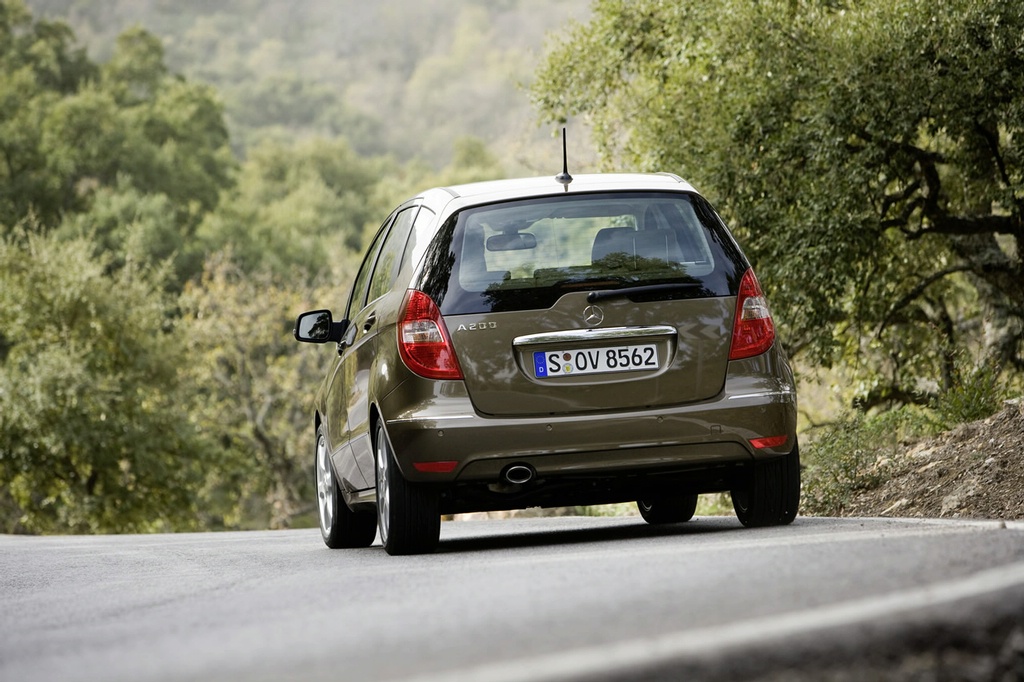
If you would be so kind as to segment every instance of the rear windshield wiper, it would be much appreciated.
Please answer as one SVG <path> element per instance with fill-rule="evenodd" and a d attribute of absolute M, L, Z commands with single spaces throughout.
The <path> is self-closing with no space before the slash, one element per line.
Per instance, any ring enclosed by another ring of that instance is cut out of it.
<path fill-rule="evenodd" d="M 590 303 L 622 297 L 642 296 L 648 294 L 668 293 L 690 289 L 704 286 L 698 282 L 677 282 L 649 285 L 635 286 L 616 289 L 608 289 L 592 291 L 587 295 L 587 301 Z"/>

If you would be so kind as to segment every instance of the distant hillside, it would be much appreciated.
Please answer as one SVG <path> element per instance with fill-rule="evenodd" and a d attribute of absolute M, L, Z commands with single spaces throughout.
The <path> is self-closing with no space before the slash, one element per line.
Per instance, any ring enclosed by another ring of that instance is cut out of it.
<path fill-rule="evenodd" d="M 521 84 L 529 82 L 548 33 L 559 31 L 568 21 L 587 18 L 590 0 L 305 0 L 296 3 L 271 0 L 25 0 L 36 16 L 67 21 L 95 60 L 104 61 L 120 31 L 137 24 L 162 38 L 172 70 L 216 87 L 224 101 L 235 150 L 239 153 L 266 136 L 288 141 L 316 135 L 345 137 L 363 154 L 391 153 L 403 162 L 417 157 L 437 167 L 449 162 L 454 140 L 464 136 L 479 137 L 512 173 L 549 172 L 560 156 L 550 127 L 539 128 Z"/>

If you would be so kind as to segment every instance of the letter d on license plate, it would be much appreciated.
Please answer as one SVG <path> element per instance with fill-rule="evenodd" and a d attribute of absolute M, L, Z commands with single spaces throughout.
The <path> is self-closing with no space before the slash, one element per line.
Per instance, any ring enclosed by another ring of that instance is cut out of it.
<path fill-rule="evenodd" d="M 571 350 L 547 351 L 533 352 L 534 372 L 536 378 L 544 379 L 562 376 L 644 370 L 656 370 L 659 366 L 657 347 L 653 344 Z"/>

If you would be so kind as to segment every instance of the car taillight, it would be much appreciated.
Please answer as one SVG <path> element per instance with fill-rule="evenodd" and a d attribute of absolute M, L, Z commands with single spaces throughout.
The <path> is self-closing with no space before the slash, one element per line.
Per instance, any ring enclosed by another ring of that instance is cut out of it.
<path fill-rule="evenodd" d="M 459 379 L 463 378 L 446 326 L 434 301 L 426 293 L 411 289 L 406 294 L 398 326 L 397 333 L 400 356 L 407 367 L 416 374 L 431 379 Z"/>
<path fill-rule="evenodd" d="M 755 356 L 767 351 L 774 344 L 775 334 L 774 324 L 764 295 L 752 268 L 744 273 L 739 286 L 729 359 L 736 360 Z"/>

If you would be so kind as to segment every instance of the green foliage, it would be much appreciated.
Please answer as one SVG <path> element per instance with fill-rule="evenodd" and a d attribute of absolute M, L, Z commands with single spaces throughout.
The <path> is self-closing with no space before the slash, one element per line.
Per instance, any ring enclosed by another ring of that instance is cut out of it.
<path fill-rule="evenodd" d="M 263 142 L 240 165 L 231 160 L 222 110 L 213 91 L 173 75 L 165 63 L 163 42 L 138 27 L 121 33 L 102 66 L 89 62 L 64 24 L 33 21 L 21 2 L 0 2 L 0 274 L 0 532 L 106 532 L 283 526 L 302 522 L 312 512 L 310 398 L 322 377 L 321 356 L 295 343 L 290 330 L 297 311 L 340 304 L 365 238 L 396 203 L 428 184 L 447 184 L 502 176 L 500 164 L 479 138 L 459 138 L 451 165 L 441 169 L 360 156 L 344 140 L 310 139 L 298 145 Z M 302 114 L 302 98 L 312 94 L 333 101 L 325 87 L 285 78 L 274 80 L 297 98 L 275 114 L 282 123 Z M 255 106 L 285 104 L 272 98 Z"/>
<path fill-rule="evenodd" d="M 189 235 L 205 212 L 216 206 L 220 191 L 230 185 L 234 166 L 220 105 L 209 88 L 191 84 L 168 73 L 159 40 L 140 29 L 132 29 L 120 37 L 110 61 L 101 68 L 89 62 L 82 50 L 71 47 L 73 35 L 65 24 L 33 21 L 19 0 L 3 0 L 0 25 L 0 75 L 0 225 L 6 231 L 31 214 L 43 228 L 53 228 L 70 216 L 89 211 L 98 192 L 110 191 L 165 195 L 182 239 Z M 151 254 L 151 260 L 157 260 L 164 254 Z"/>
<path fill-rule="evenodd" d="M 187 287 L 180 300 L 185 347 L 191 361 L 185 371 L 196 388 L 198 404 L 194 416 L 203 432 L 217 435 L 225 467 L 210 471 L 202 491 L 204 523 L 208 527 L 283 527 L 312 508 L 315 495 L 311 470 L 313 460 L 312 397 L 322 378 L 321 356 L 299 347 L 291 333 L 296 312 L 313 308 L 317 291 L 291 285 L 304 277 L 276 278 L 265 270 L 246 273 L 223 254 L 208 260 L 202 279 Z M 349 257 L 336 260 L 336 276 L 348 280 L 354 259 Z M 319 297 L 339 299 L 338 292 L 319 292 Z"/>
<path fill-rule="evenodd" d="M 0 225 L 12 226 L 31 210 L 44 219 L 59 211 L 61 202 L 57 198 L 61 190 L 59 181 L 44 174 L 47 160 L 41 146 L 44 134 L 43 123 L 49 110 L 62 96 L 73 92 L 95 74 L 95 67 L 85 58 L 84 53 L 71 47 L 71 32 L 63 24 L 33 21 L 23 4 L 17 0 L 4 0 L 0 5 L 0 161 Z"/>
<path fill-rule="evenodd" d="M 78 89 L 82 83 L 96 77 L 96 68 L 88 59 L 83 49 L 72 46 L 74 36 L 72 30 L 64 22 L 33 21 L 33 17 L 21 0 L 3 0 L 0 4 L 0 72 L 7 74 L 21 72 L 29 74 L 34 85 L 41 89 L 61 93 L 71 93 Z"/>
<path fill-rule="evenodd" d="M 801 513 L 832 516 L 841 515 L 857 491 L 875 487 L 887 478 L 891 457 L 899 452 L 906 441 L 935 433 L 935 422 L 925 413 L 911 405 L 872 416 L 857 412 L 844 414 L 835 422 L 823 428 L 801 444 L 803 465 Z"/>
<path fill-rule="evenodd" d="M 729 492 L 719 493 L 703 494 L 699 496 L 696 510 L 695 517 L 706 516 L 730 516 L 735 514 Z M 575 515 L 602 517 L 640 516 L 635 502 L 628 502 L 594 506 L 579 506 L 570 508 Z"/>
<path fill-rule="evenodd" d="M 110 89 L 120 104 L 128 106 L 147 102 L 155 98 L 160 90 L 164 80 L 169 74 L 164 62 L 164 51 L 159 39 L 139 27 L 132 27 L 117 37 L 114 53 L 102 68 L 104 81 L 111 84 Z"/>
<path fill-rule="evenodd" d="M 699 496 L 697 508 L 695 512 L 695 516 L 731 516 L 735 513 L 730 494 L 726 492 L 719 493 L 703 494 Z"/>
<path fill-rule="evenodd" d="M 212 452 L 189 411 L 190 395 L 177 372 L 185 363 L 181 340 L 168 316 L 174 302 L 163 291 L 162 273 L 146 268 L 124 267 L 110 275 L 110 259 L 94 257 L 92 244 L 85 240 L 63 240 L 22 229 L 0 240 L 0 485 L 7 493 L 7 514 L 1 519 L 3 532 L 118 532 L 196 528 L 195 491 Z"/>
<path fill-rule="evenodd" d="M 166 263 L 180 251 L 197 216 L 214 205 L 232 167 L 218 106 L 205 90 L 166 75 L 159 43 L 138 29 L 125 35 L 112 62 L 101 69 L 88 61 L 65 24 L 35 21 L 19 1 L 0 2 L 0 332 L 0 528 L 9 532 L 99 532 L 197 528 L 196 492 L 216 453 L 195 426 L 190 392 L 179 372 L 185 361 L 174 320 L 176 301 L 168 294 L 180 281 Z"/>
<path fill-rule="evenodd" d="M 998 365 L 989 361 L 975 366 L 960 362 L 958 368 L 957 376 L 951 387 L 936 398 L 932 404 L 938 424 L 945 429 L 950 429 L 961 423 L 982 419 L 991 415 L 999 410 L 1007 396 L 1007 391 Z"/>
<path fill-rule="evenodd" d="M 639 514 L 635 503 L 612 503 L 614 504 L 596 505 L 578 506 L 567 508 L 573 515 L 596 517 L 609 517 L 636 516 Z"/>
<path fill-rule="evenodd" d="M 456 140 L 469 133 L 486 141 L 510 169 L 538 168 L 553 175 L 558 143 L 535 125 L 522 85 L 530 80 L 547 32 L 556 30 L 570 17 L 583 17 L 588 10 L 589 0 L 513 0 L 509 2 L 482 2 L 478 0 L 304 0 L 299 11 L 276 0 L 224 0 L 214 3 L 145 3 L 134 0 L 28 0 L 40 15 L 65 18 L 94 53 L 105 62 L 114 50 L 117 36 L 138 24 L 160 38 L 166 52 L 166 63 L 190 80 L 214 86 L 222 97 L 235 151 L 241 158 L 267 140 L 287 145 L 298 139 L 343 137 L 363 156 L 391 155 L 404 163 L 418 158 L 435 170 L 449 165 Z M 552 162 L 538 165 L 538 156 L 547 151 Z M 582 135 L 574 143 L 582 148 Z"/>
<path fill-rule="evenodd" d="M 804 444 L 803 451 L 805 465 L 803 506 L 808 514 L 841 515 L 855 491 L 874 488 L 888 477 L 891 460 L 902 452 L 909 441 L 933 435 L 963 423 L 986 418 L 999 410 L 1008 392 L 997 365 L 987 361 L 977 365 L 968 359 L 957 359 L 957 375 L 951 386 L 936 396 L 927 408 L 911 405 L 877 413 L 854 412 L 845 414 L 837 421 L 824 427 Z"/>
<path fill-rule="evenodd" d="M 851 5 L 805 1 L 665 3 L 654 0 L 599 0 L 588 24 L 579 24 L 551 48 L 531 90 L 544 115 L 556 121 L 582 114 L 591 124 L 607 165 L 679 172 L 718 200 L 767 287 L 788 347 L 826 365 L 838 360 L 887 385 L 886 395 L 919 395 L 921 385 L 939 378 L 939 391 L 951 386 L 951 353 L 971 348 L 997 356 L 1003 368 L 1024 368 L 1020 340 L 1024 322 L 1024 272 L 1019 254 L 1024 227 L 1024 37 L 1024 5 L 993 0 L 958 0 L 937 5 L 908 0 L 869 0 Z"/>
<path fill-rule="evenodd" d="M 88 210 L 67 216 L 55 232 L 58 237 L 69 239 L 88 239 L 94 244 L 97 255 L 104 254 L 113 269 L 120 268 L 129 263 L 146 266 L 156 266 L 172 260 L 183 250 L 185 243 L 184 234 L 175 220 L 172 201 L 165 194 L 145 194 L 132 185 L 122 176 L 114 187 L 103 187 L 98 189 Z M 183 266 L 174 273 L 174 283 L 184 279 L 187 274 Z"/>
<path fill-rule="evenodd" d="M 236 188 L 225 194 L 217 210 L 209 214 L 200 226 L 192 249 L 199 253 L 210 253 L 230 247 L 235 261 L 248 271 L 268 268 L 281 275 L 301 267 L 304 281 L 311 281 L 328 267 L 328 252 L 337 245 L 356 250 L 360 248 L 365 228 L 381 219 L 391 207 L 383 204 L 375 197 L 377 183 L 395 172 L 392 164 L 382 159 L 359 158 L 344 141 L 313 140 L 292 148 L 267 143 L 253 152 L 242 168 Z"/>

